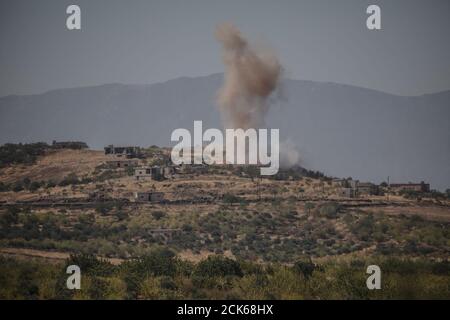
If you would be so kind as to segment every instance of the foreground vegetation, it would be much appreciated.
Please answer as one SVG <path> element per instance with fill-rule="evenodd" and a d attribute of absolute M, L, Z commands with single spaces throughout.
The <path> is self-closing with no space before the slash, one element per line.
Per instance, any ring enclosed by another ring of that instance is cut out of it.
<path fill-rule="evenodd" d="M 162 206 L 143 207 L 139 209 L 110 204 L 100 204 L 93 210 L 33 210 L 25 208 L 11 207 L 0 212 L 0 247 L 27 248 L 99 255 L 106 257 L 127 259 L 142 256 L 159 246 L 164 246 L 176 252 L 190 252 L 199 255 L 205 252 L 218 254 L 229 253 L 238 259 L 265 262 L 293 263 L 303 255 L 314 257 L 334 256 L 367 250 L 379 254 L 399 256 L 403 255 L 438 258 L 448 257 L 450 253 L 450 228 L 448 222 L 426 220 L 416 215 L 386 215 L 381 211 L 373 213 L 356 209 L 348 210 L 333 202 L 299 204 L 275 201 L 271 204 L 241 205 L 224 204 L 214 207 L 191 207 L 177 211 L 168 211 L 176 209 Z M 153 231 L 162 229 L 170 230 L 164 234 Z"/>
<path fill-rule="evenodd" d="M 274 264 L 256 264 L 251 262 L 237 261 L 219 256 L 211 256 L 196 264 L 180 260 L 170 250 L 160 249 L 140 258 L 127 261 L 117 266 L 90 255 L 73 255 L 65 263 L 51 264 L 36 260 L 30 261 L 17 260 L 9 258 L 0 258 L 0 299 L 7 299 L 400 299 L 450 299 L 450 262 L 434 262 L 422 259 L 402 259 L 377 256 L 340 260 L 332 259 L 314 263 L 306 257 L 289 266 Z M 378 264 L 382 271 L 382 288 L 378 290 L 368 290 L 366 286 L 366 267 L 371 264 Z M 66 266 L 77 264 L 81 269 L 81 290 L 66 290 Z"/>

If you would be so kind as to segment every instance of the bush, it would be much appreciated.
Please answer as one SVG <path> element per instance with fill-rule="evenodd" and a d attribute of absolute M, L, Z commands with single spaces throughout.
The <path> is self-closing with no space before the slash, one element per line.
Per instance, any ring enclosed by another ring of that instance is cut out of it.
<path fill-rule="evenodd" d="M 62 187 L 70 185 L 75 185 L 80 183 L 80 181 L 75 173 L 71 173 L 62 180 L 58 185 Z"/>
<path fill-rule="evenodd" d="M 152 217 L 157 220 L 159 220 L 165 216 L 166 214 L 164 212 L 160 211 L 153 211 L 152 213 Z"/>
<path fill-rule="evenodd" d="M 153 251 L 149 254 L 142 257 L 136 260 L 129 262 L 127 268 L 134 274 L 139 276 L 139 278 L 145 278 L 151 276 L 174 276 L 177 270 L 177 260 L 174 253 L 170 250 L 166 249 L 158 249 Z"/>
<path fill-rule="evenodd" d="M 10 185 L 6 184 L 2 182 L 0 182 L 0 192 L 6 192 L 10 190 Z"/>
<path fill-rule="evenodd" d="M 296 273 L 299 273 L 303 275 L 307 280 L 311 277 L 313 273 L 316 268 L 316 265 L 312 262 L 310 258 L 306 259 L 299 260 L 294 264 L 293 269 Z"/>
<path fill-rule="evenodd" d="M 10 143 L 0 146 L 0 168 L 12 164 L 34 164 L 38 156 L 44 155 L 49 146 L 45 143 L 41 143 L 21 144 L 12 144 Z"/>
<path fill-rule="evenodd" d="M 24 190 L 24 186 L 23 186 L 22 182 L 16 182 L 14 185 L 12 190 L 15 192 L 19 192 Z"/>
<path fill-rule="evenodd" d="M 333 202 L 329 202 L 322 205 L 319 209 L 320 214 L 330 219 L 332 219 L 336 218 L 340 208 L 340 205 L 337 203 Z"/>
<path fill-rule="evenodd" d="M 128 219 L 128 217 L 129 217 L 127 213 L 121 210 L 119 210 L 116 215 L 117 219 L 120 221 L 122 221 Z"/>
<path fill-rule="evenodd" d="M 111 275 L 114 271 L 114 266 L 108 260 L 100 259 L 95 256 L 91 254 L 72 254 L 66 262 L 66 267 L 70 265 L 77 265 L 81 269 L 82 274 L 96 276 L 107 276 Z"/>
<path fill-rule="evenodd" d="M 235 203 L 239 203 L 243 202 L 243 198 L 242 200 L 240 197 L 227 193 L 223 195 L 223 202 L 226 203 L 232 204 Z"/>
<path fill-rule="evenodd" d="M 243 273 L 239 263 L 231 259 L 225 257 L 219 256 L 210 256 L 206 259 L 201 261 L 197 266 L 194 272 L 196 276 L 209 277 L 214 277 L 235 276 L 242 277 Z"/>
<path fill-rule="evenodd" d="M 31 192 L 37 191 L 41 186 L 43 184 L 39 183 L 41 182 L 35 181 L 31 183 L 28 188 Z"/>
<path fill-rule="evenodd" d="M 114 205 L 110 203 L 98 203 L 95 208 L 96 212 L 101 213 L 99 214 L 105 215 L 113 209 Z"/>
<path fill-rule="evenodd" d="M 19 216 L 18 215 L 20 211 L 20 209 L 16 207 L 12 206 L 14 207 L 9 207 L 6 213 L 5 213 L 1 216 L 1 220 L 4 225 L 9 226 L 12 224 L 17 224 L 19 220 Z"/>

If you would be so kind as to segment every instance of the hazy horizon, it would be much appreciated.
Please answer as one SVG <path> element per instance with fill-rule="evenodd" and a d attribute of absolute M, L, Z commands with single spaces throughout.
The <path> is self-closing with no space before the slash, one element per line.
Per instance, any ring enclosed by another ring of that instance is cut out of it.
<path fill-rule="evenodd" d="M 40 92 L 29 93 L 15 94 L 9 94 L 0 96 L 0 98 L 4 98 L 10 96 L 27 96 L 40 95 L 55 91 L 61 90 L 65 90 L 94 87 L 98 87 L 112 85 L 135 86 L 150 86 L 158 84 L 163 84 L 167 82 L 178 80 L 178 79 L 191 78 L 191 79 L 208 77 L 218 75 L 223 75 L 223 72 L 215 72 L 209 74 L 193 76 L 180 76 L 166 80 L 162 81 L 158 81 L 146 83 L 136 83 L 114 82 L 109 82 L 87 85 L 83 85 L 68 87 L 57 87 Z M 307 82 L 322 83 L 327 83 L 345 86 L 361 88 L 364 89 L 379 92 L 390 95 L 401 97 L 418 97 L 428 95 L 437 94 L 445 92 L 450 91 L 450 88 L 431 92 L 427 92 L 420 94 L 405 95 L 392 93 L 387 91 L 351 84 L 339 82 L 329 81 L 321 81 L 306 79 L 300 79 L 289 77 L 291 78 L 283 78 L 283 80 L 303 81 Z"/>
<path fill-rule="evenodd" d="M 220 46 L 214 38 L 214 30 L 217 24 L 227 21 L 234 23 L 251 42 L 272 48 L 280 58 L 287 78 L 346 84 L 404 96 L 414 96 L 450 90 L 450 43 L 447 38 L 447 32 L 450 28 L 450 2 L 443 0 L 385 1 L 347 0 L 336 2 L 312 0 L 296 1 L 285 0 L 276 2 L 263 0 L 231 1 L 207 1 L 201 0 L 179 1 L 114 1 L 94 0 L 29 2 L 21 0 L 5 0 L 0 5 L 0 39 L 2 43 L 0 51 L 0 96 L 42 93 L 54 89 L 96 85 L 108 83 L 141 84 L 158 83 L 185 76 L 194 77 L 223 72 Z M 71 3 L 81 6 L 81 30 L 69 31 L 66 27 L 66 9 Z M 367 18 L 366 9 L 371 3 L 381 6 L 381 30 L 368 30 L 365 23 Z"/>

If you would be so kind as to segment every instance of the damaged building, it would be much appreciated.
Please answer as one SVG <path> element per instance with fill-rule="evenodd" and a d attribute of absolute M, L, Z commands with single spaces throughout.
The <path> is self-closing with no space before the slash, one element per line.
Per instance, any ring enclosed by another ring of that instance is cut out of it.
<path fill-rule="evenodd" d="M 338 194 L 339 196 L 347 198 L 353 198 L 357 196 L 357 194 L 356 189 L 352 188 L 344 188 L 344 187 L 339 189 Z"/>
<path fill-rule="evenodd" d="M 116 159 L 112 160 L 107 160 L 106 162 L 106 166 L 111 169 L 124 168 L 133 167 L 138 166 L 139 162 L 137 159 Z"/>
<path fill-rule="evenodd" d="M 204 164 L 181 164 L 180 166 L 176 168 L 178 173 L 183 174 L 203 174 L 208 173 L 208 165 Z"/>
<path fill-rule="evenodd" d="M 147 192 L 136 192 L 135 194 L 135 198 L 136 202 L 160 202 L 164 201 L 164 193 L 162 192 L 158 192 L 151 191 Z"/>
<path fill-rule="evenodd" d="M 422 181 L 421 183 L 400 183 L 390 184 L 389 186 L 391 191 L 396 192 L 407 191 L 424 192 L 422 193 L 430 192 L 430 184 L 426 183 Z"/>
<path fill-rule="evenodd" d="M 135 171 L 134 175 L 136 180 L 153 180 L 160 181 L 165 179 L 170 178 L 176 173 L 174 167 L 172 166 L 153 166 L 151 167 L 140 167 L 135 169 Z"/>
<path fill-rule="evenodd" d="M 131 158 L 138 158 L 142 157 L 142 152 L 140 147 L 136 146 L 121 146 L 113 145 L 111 144 L 104 148 L 105 155 L 112 155 L 118 157 L 122 157 L 130 159 Z"/>
<path fill-rule="evenodd" d="M 347 179 L 334 179 L 333 184 L 339 187 L 338 194 L 342 197 L 352 198 L 357 197 L 363 195 L 379 195 L 380 193 L 379 186 L 375 184 L 368 182 L 361 182 L 358 180 L 354 180 L 349 178 Z"/>
<path fill-rule="evenodd" d="M 75 150 L 88 149 L 88 145 L 84 142 L 80 141 L 59 141 L 53 140 L 51 147 L 54 149 L 70 149 Z"/>
<path fill-rule="evenodd" d="M 359 182 L 357 186 L 357 191 L 358 195 L 379 195 L 380 193 L 379 186 L 369 182 Z"/>

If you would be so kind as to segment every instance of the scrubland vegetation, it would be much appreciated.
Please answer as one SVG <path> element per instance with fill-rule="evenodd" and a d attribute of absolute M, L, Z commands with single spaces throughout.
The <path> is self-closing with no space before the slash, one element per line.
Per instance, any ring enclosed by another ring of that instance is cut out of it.
<path fill-rule="evenodd" d="M 140 258 L 115 265 L 90 255 L 73 255 L 64 263 L 48 264 L 37 261 L 28 261 L 0 258 L 0 298 L 5 299 L 400 299 L 450 299 L 450 264 L 446 262 L 434 262 L 423 259 L 402 259 L 377 256 L 314 263 L 308 259 L 301 259 L 291 266 L 276 264 L 258 264 L 241 260 L 237 261 L 219 256 L 212 256 L 197 263 L 182 261 L 171 251 L 160 248 Z M 370 264 L 378 264 L 382 271 L 382 288 L 378 290 L 368 290 L 366 286 L 366 267 Z M 80 290 L 67 290 L 66 285 L 66 267 L 73 264 L 78 265 L 82 271 Z"/>
<path fill-rule="evenodd" d="M 340 199 L 335 197 L 336 189 L 331 179 L 318 172 L 299 168 L 283 171 L 269 179 L 259 179 L 256 167 L 210 166 L 206 173 L 181 174 L 177 177 L 161 181 L 135 181 L 132 169 L 114 170 L 102 163 L 104 155 L 96 151 L 64 151 L 62 158 L 55 150 L 50 161 L 45 154 L 50 146 L 43 144 L 7 145 L 0 148 L 2 177 L 0 187 L 0 299 L 309 299 L 341 299 L 450 298 L 450 240 L 449 191 L 442 193 L 434 191 L 429 193 L 403 192 L 387 201 L 383 195 L 373 199 Z M 133 203 L 133 191 L 156 190 L 182 202 Z M 78 264 L 82 271 L 82 290 L 66 290 L 66 265 Z M 373 264 L 380 265 L 382 272 L 382 290 L 368 290 L 366 286 L 366 267 Z M 165 163 L 167 159 L 163 149 L 154 146 L 144 150 L 147 158 L 142 161 L 147 164 Z M 52 199 L 58 200 L 45 206 L 31 205 L 27 200 Z M 20 250 L 39 250 L 41 258 L 20 254 Z M 86 206 L 77 207 L 66 204 L 67 199 L 87 202 Z M 50 258 L 45 253 L 61 254 L 65 257 Z M 191 201 L 205 196 L 206 201 Z"/>
<path fill-rule="evenodd" d="M 137 210 L 122 206 L 120 202 L 100 204 L 87 212 L 83 210 L 69 211 L 62 209 L 58 211 L 34 210 L 25 208 L 11 207 L 0 214 L 0 246 L 76 252 L 127 259 L 144 254 L 159 246 L 164 246 L 176 252 L 190 251 L 194 254 L 205 252 L 220 254 L 228 252 L 237 258 L 267 262 L 294 263 L 299 256 L 320 257 L 347 254 L 364 250 L 387 255 L 430 256 L 440 258 L 448 257 L 450 250 L 450 230 L 448 222 L 426 220 L 417 215 L 403 216 L 385 215 L 382 211 L 373 213 L 360 210 L 343 210 L 338 203 L 326 202 L 312 207 L 307 203 L 303 208 L 287 203 L 270 205 L 224 204 L 210 212 L 205 206 L 177 212 L 168 211 L 163 206 L 147 207 Z"/>

